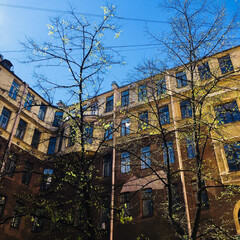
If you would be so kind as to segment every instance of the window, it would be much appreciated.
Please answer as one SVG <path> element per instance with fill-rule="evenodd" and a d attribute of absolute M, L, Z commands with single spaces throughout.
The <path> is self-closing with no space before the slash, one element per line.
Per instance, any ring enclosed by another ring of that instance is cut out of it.
<path fill-rule="evenodd" d="M 91 106 L 91 114 L 94 115 L 98 115 L 98 102 L 94 102 Z"/>
<path fill-rule="evenodd" d="M 6 129 L 10 118 L 11 112 L 7 109 L 4 107 L 2 111 L 2 113 L 0 117 L 0 126 L 5 129 Z"/>
<path fill-rule="evenodd" d="M 148 112 L 144 112 L 140 114 L 139 117 L 139 130 L 143 130 L 147 128 L 148 126 Z"/>
<path fill-rule="evenodd" d="M 147 95 L 146 85 L 142 85 L 138 87 L 138 101 L 142 101 L 146 99 Z"/>
<path fill-rule="evenodd" d="M 145 217 L 149 217 L 153 216 L 153 206 L 152 193 L 152 189 L 144 189 L 146 190 L 142 190 L 142 216 Z"/>
<path fill-rule="evenodd" d="M 16 133 L 16 137 L 19 139 L 23 140 L 23 139 L 26 129 L 27 124 L 24 120 L 20 119 Z"/>
<path fill-rule="evenodd" d="M 34 232 L 41 232 L 43 227 L 43 221 L 41 217 L 42 215 L 42 210 L 40 209 L 36 209 L 35 215 L 33 216 L 32 227 L 31 231 Z"/>
<path fill-rule="evenodd" d="M 209 202 L 208 195 L 207 191 L 205 187 L 205 183 L 206 182 L 202 181 L 202 188 L 201 192 L 202 208 L 204 209 L 208 209 L 209 207 Z M 192 186 L 193 192 L 195 196 L 195 200 L 197 204 L 197 184 L 196 182 L 192 182 Z"/>
<path fill-rule="evenodd" d="M 109 112 L 113 110 L 113 102 L 114 98 L 113 95 L 111 96 L 106 98 L 106 112 Z"/>
<path fill-rule="evenodd" d="M 130 193 L 128 192 L 123 192 L 125 193 L 121 193 L 120 196 L 120 202 L 122 210 L 124 214 L 122 215 L 125 217 L 130 216 Z"/>
<path fill-rule="evenodd" d="M 163 144 L 163 154 L 164 164 L 167 164 L 167 152 L 168 150 L 168 155 L 170 163 L 174 163 L 175 161 L 173 146 L 173 142 L 172 141 L 169 141 L 165 144 L 167 144 L 167 150 L 164 143 Z"/>
<path fill-rule="evenodd" d="M 166 107 L 160 108 L 159 113 L 160 121 L 161 125 L 167 124 L 170 123 L 169 109 L 167 105 Z"/>
<path fill-rule="evenodd" d="M 130 172 L 130 153 L 128 152 L 124 152 L 122 153 L 121 154 L 121 173 L 125 173 Z"/>
<path fill-rule="evenodd" d="M 75 144 L 76 136 L 76 131 L 74 127 L 72 126 L 71 125 L 70 130 L 68 142 L 68 147 L 70 147 L 74 145 Z"/>
<path fill-rule="evenodd" d="M 62 150 L 62 147 L 64 135 L 64 129 L 61 129 L 60 132 L 60 137 L 58 147 L 58 151 L 57 149 L 58 152 Z"/>
<path fill-rule="evenodd" d="M 49 146 L 48 145 L 48 150 L 47 154 L 53 155 L 55 152 L 56 141 L 56 137 L 50 137 Z"/>
<path fill-rule="evenodd" d="M 235 101 L 228 103 L 217 106 L 214 108 L 217 119 L 219 124 L 225 124 L 233 122 L 238 121 L 240 120 L 240 114 L 236 101 Z"/>
<path fill-rule="evenodd" d="M 7 198 L 5 196 L 1 195 L 0 196 L 0 220 L 3 215 L 4 210 Z"/>
<path fill-rule="evenodd" d="M 93 123 L 87 123 L 84 128 L 84 137 L 85 143 L 87 143 L 91 144 L 93 139 Z"/>
<path fill-rule="evenodd" d="M 6 165 L 5 171 L 6 171 L 9 177 L 13 177 L 16 167 L 17 161 L 17 156 L 15 154 L 11 153 L 10 154 L 7 160 Z"/>
<path fill-rule="evenodd" d="M 38 118 L 43 121 L 44 121 L 45 116 L 47 108 L 44 104 L 41 104 L 39 111 Z"/>
<path fill-rule="evenodd" d="M 52 181 L 53 173 L 53 169 L 44 169 L 41 183 L 40 188 L 42 190 L 47 190 L 50 186 Z"/>
<path fill-rule="evenodd" d="M 11 220 L 10 226 L 14 228 L 19 228 L 20 223 L 21 219 L 22 214 L 23 216 L 24 209 L 24 205 L 22 203 L 18 202 L 17 202 L 14 209 L 12 221 Z"/>
<path fill-rule="evenodd" d="M 210 70 L 208 62 L 203 63 L 202 65 L 198 66 L 198 70 L 201 81 L 202 80 L 210 78 L 211 76 Z"/>
<path fill-rule="evenodd" d="M 103 162 L 103 177 L 107 177 L 111 176 L 112 172 L 112 156 L 110 155 L 108 155 L 104 157 Z"/>
<path fill-rule="evenodd" d="M 165 93 L 166 93 L 166 83 L 165 78 L 158 80 L 157 83 L 157 95 L 161 95 Z"/>
<path fill-rule="evenodd" d="M 179 184 L 175 183 L 173 184 L 172 185 L 172 197 L 173 209 L 176 211 L 181 209 L 179 209 L 180 207 L 180 198 L 178 185 Z"/>
<path fill-rule="evenodd" d="M 176 73 L 177 84 L 177 88 L 181 88 L 186 86 L 188 85 L 187 80 L 186 73 L 183 71 Z"/>
<path fill-rule="evenodd" d="M 25 163 L 25 167 L 22 177 L 22 183 L 26 185 L 29 185 L 31 178 L 33 168 L 33 164 L 29 162 L 27 162 Z"/>
<path fill-rule="evenodd" d="M 129 91 L 128 90 L 121 93 L 121 105 L 122 107 L 130 105 L 129 104 Z"/>
<path fill-rule="evenodd" d="M 106 123 L 105 130 L 105 140 L 109 140 L 113 138 L 113 123 L 111 122 L 107 124 Z"/>
<path fill-rule="evenodd" d="M 108 228 L 109 223 L 110 215 L 109 217 L 110 213 L 110 203 L 108 199 L 105 199 L 104 198 L 103 203 L 100 210 L 100 225 L 101 229 L 106 230 L 107 226 Z"/>
<path fill-rule="evenodd" d="M 187 118 L 192 117 L 192 109 L 190 101 L 183 101 L 185 102 L 181 102 L 180 105 L 181 112 L 182 116 L 182 118 Z"/>
<path fill-rule="evenodd" d="M 239 171 L 240 169 L 240 142 L 236 142 L 238 143 L 229 144 L 224 146 L 225 153 L 229 168 L 229 171 Z"/>
<path fill-rule="evenodd" d="M 224 56 L 218 59 L 219 64 L 222 74 L 224 74 L 228 72 L 232 72 L 234 70 L 231 59 L 229 55 L 225 55 L 227 56 Z"/>
<path fill-rule="evenodd" d="M 13 99 L 16 100 L 16 98 L 18 94 L 19 88 L 19 84 L 14 81 L 13 80 L 12 85 L 11 87 L 8 95 Z"/>
<path fill-rule="evenodd" d="M 142 148 L 141 149 L 141 169 L 149 168 L 151 166 L 150 151 L 150 146 Z"/>
<path fill-rule="evenodd" d="M 193 139 L 192 139 L 188 137 L 187 139 L 186 137 L 186 142 L 187 152 L 188 158 L 191 159 L 195 158 L 195 145 Z"/>
<path fill-rule="evenodd" d="M 63 112 L 55 112 L 54 121 L 53 122 L 53 126 L 58 127 L 60 124 L 63 118 Z"/>
<path fill-rule="evenodd" d="M 127 119 L 123 119 L 121 122 L 121 136 L 129 135 L 130 131 L 130 125 L 129 118 L 125 118 Z"/>
<path fill-rule="evenodd" d="M 36 149 L 38 149 L 39 144 L 40 142 L 41 132 L 37 129 L 35 128 L 32 140 L 31 146 Z"/>
<path fill-rule="evenodd" d="M 33 103 L 34 97 L 33 99 L 33 95 L 28 92 L 24 106 L 24 108 L 25 108 L 29 111 L 30 111 Z"/>

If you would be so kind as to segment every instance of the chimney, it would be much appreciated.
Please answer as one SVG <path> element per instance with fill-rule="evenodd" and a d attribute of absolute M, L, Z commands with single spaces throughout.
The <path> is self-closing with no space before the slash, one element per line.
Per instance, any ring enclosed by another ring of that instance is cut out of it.
<path fill-rule="evenodd" d="M 1 61 L 0 64 L 10 71 L 12 70 L 10 69 L 14 66 L 13 65 L 9 60 L 5 59 Z"/>
<path fill-rule="evenodd" d="M 119 87 L 117 83 L 114 81 L 113 81 L 111 85 L 113 90 L 117 89 Z"/>

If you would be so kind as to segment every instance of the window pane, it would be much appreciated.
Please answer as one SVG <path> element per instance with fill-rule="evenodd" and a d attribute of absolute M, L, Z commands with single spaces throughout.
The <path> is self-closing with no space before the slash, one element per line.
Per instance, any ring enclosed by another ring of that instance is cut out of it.
<path fill-rule="evenodd" d="M 87 143 L 91 144 L 93 139 L 92 140 L 93 136 L 93 123 L 88 123 L 90 124 L 86 124 L 86 126 L 84 128 L 84 137 L 85 143 Z"/>
<path fill-rule="evenodd" d="M 32 140 L 31 146 L 36 149 L 38 148 L 40 140 L 41 134 L 42 133 L 35 128 Z"/>
<path fill-rule="evenodd" d="M 147 189 L 142 191 L 142 216 L 144 217 L 148 217 L 153 216 L 153 206 L 152 193 L 152 189 Z"/>
<path fill-rule="evenodd" d="M 122 102 L 121 100 L 121 105 L 122 107 L 130 105 L 129 104 L 129 91 L 128 90 L 123 92 L 122 92 L 121 96 Z"/>
<path fill-rule="evenodd" d="M 72 126 L 71 125 L 70 130 L 68 142 L 68 147 L 70 147 L 74 145 L 75 143 L 76 135 L 76 131 L 74 127 Z"/>
<path fill-rule="evenodd" d="M 58 127 L 61 122 L 63 118 L 63 112 L 55 112 L 54 121 L 53 122 L 53 126 Z"/>
<path fill-rule="evenodd" d="M 170 123 L 169 109 L 167 105 L 166 107 L 162 108 L 159 110 L 160 122 L 162 125 Z"/>
<path fill-rule="evenodd" d="M 53 169 L 44 169 L 41 183 L 40 187 L 42 190 L 46 190 L 50 187 L 52 180 L 53 173 Z"/>
<path fill-rule="evenodd" d="M 157 95 L 160 95 L 166 93 L 166 83 L 165 78 L 158 80 L 157 83 Z"/>
<path fill-rule="evenodd" d="M 108 155 L 104 157 L 103 162 L 103 177 L 107 177 L 111 176 L 112 172 L 112 156 L 110 155 Z"/>
<path fill-rule="evenodd" d="M 180 105 L 181 110 L 182 118 L 187 118 L 192 117 L 192 109 L 190 101 L 183 101 L 185 102 L 181 102 Z"/>
<path fill-rule="evenodd" d="M 236 171 L 240 170 L 240 142 L 237 142 L 237 143 L 225 145 L 224 148 L 229 168 L 229 171 Z"/>
<path fill-rule="evenodd" d="M 16 98 L 18 94 L 19 88 L 19 84 L 14 81 L 12 83 L 11 89 L 10 87 L 9 95 L 12 99 L 16 100 Z"/>
<path fill-rule="evenodd" d="M 128 152 L 123 152 L 121 155 L 121 173 L 125 173 L 130 172 L 130 153 Z"/>
<path fill-rule="evenodd" d="M 150 146 L 142 148 L 141 149 L 141 169 L 149 168 L 151 165 L 151 161 L 150 154 L 151 156 L 150 150 Z"/>
<path fill-rule="evenodd" d="M 45 105 L 41 104 L 39 111 L 38 118 L 42 120 L 43 122 L 44 120 L 47 108 Z"/>
<path fill-rule="evenodd" d="M 29 93 L 28 92 L 25 103 L 24 104 L 24 108 L 25 108 L 29 111 L 30 111 L 33 103 L 33 96 Z"/>
<path fill-rule="evenodd" d="M 56 137 L 51 137 L 49 143 L 48 152 L 47 153 L 51 155 L 55 153 L 56 139 Z"/>
<path fill-rule="evenodd" d="M 189 159 L 195 158 L 195 145 L 192 139 L 190 138 L 186 138 L 187 153 Z"/>
<path fill-rule="evenodd" d="M 201 80 L 210 78 L 211 77 L 210 70 L 208 63 L 209 62 L 207 62 L 199 66 L 198 67 L 199 75 Z"/>
<path fill-rule="evenodd" d="M 142 101 L 146 99 L 147 95 L 146 86 L 144 85 L 142 85 L 138 87 L 138 101 Z"/>
<path fill-rule="evenodd" d="M 139 130 L 143 130 L 148 127 L 148 112 L 144 112 L 140 114 L 139 117 Z"/>
<path fill-rule="evenodd" d="M 224 74 L 228 72 L 230 72 L 234 70 L 232 63 L 232 62 L 229 55 L 227 55 L 218 59 L 220 67 L 222 74 Z"/>
<path fill-rule="evenodd" d="M 167 164 L 167 151 L 168 149 L 168 154 L 170 163 L 174 163 L 175 161 L 173 146 L 173 145 L 172 141 L 170 141 L 166 143 L 167 145 L 167 150 L 164 143 L 163 144 L 163 154 L 164 164 Z"/>
<path fill-rule="evenodd" d="M 10 153 L 6 163 L 5 171 L 6 171 L 9 177 L 13 177 L 16 167 L 17 161 L 17 156 L 15 154 L 11 153 Z"/>
<path fill-rule="evenodd" d="M 228 103 L 217 106 L 214 108 L 216 117 L 218 121 L 219 124 L 225 124 L 233 122 L 238 121 L 240 120 L 240 113 L 237 104 L 237 102 L 235 101 Z"/>
<path fill-rule="evenodd" d="M 106 112 L 112 111 L 113 109 L 113 102 L 114 98 L 113 100 L 113 95 L 111 96 L 106 98 Z"/>
<path fill-rule="evenodd" d="M 25 167 L 22 177 L 22 183 L 28 185 L 29 185 L 31 178 L 33 168 L 33 164 L 29 162 L 27 162 L 25 163 Z"/>
<path fill-rule="evenodd" d="M 129 118 L 122 120 L 121 125 L 121 136 L 124 136 L 129 134 L 130 132 L 130 127 Z"/>
<path fill-rule="evenodd" d="M 113 123 L 112 122 L 107 124 L 106 123 L 105 130 L 105 137 L 104 135 L 105 139 L 105 140 L 109 140 L 112 139 L 113 135 Z"/>
<path fill-rule="evenodd" d="M 2 113 L 0 117 L 0 126 L 5 129 L 6 129 L 10 118 L 11 112 L 7 109 L 4 107 L 2 111 Z"/>
<path fill-rule="evenodd" d="M 27 124 L 24 120 L 20 119 L 18 127 L 16 133 L 16 137 L 22 140 L 23 140 L 23 139 L 26 129 Z"/>
<path fill-rule="evenodd" d="M 176 73 L 177 84 L 177 88 L 181 88 L 186 86 L 188 85 L 187 80 L 186 73 L 183 71 Z"/>

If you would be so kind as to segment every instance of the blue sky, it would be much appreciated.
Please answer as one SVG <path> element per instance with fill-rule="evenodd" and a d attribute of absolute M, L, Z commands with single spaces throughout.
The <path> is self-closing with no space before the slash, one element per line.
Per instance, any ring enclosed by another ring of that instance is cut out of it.
<path fill-rule="evenodd" d="M 19 62 L 25 58 L 24 53 L 16 51 L 22 50 L 22 46 L 18 43 L 24 41 L 25 37 L 30 37 L 38 41 L 46 40 L 48 31 L 46 26 L 49 22 L 49 17 L 54 17 L 60 14 L 47 11 L 38 11 L 19 8 L 6 7 L 2 4 L 17 6 L 24 6 L 36 8 L 40 8 L 60 10 L 68 10 L 69 3 L 75 7 L 79 12 L 86 13 L 102 14 L 101 6 L 105 5 L 105 1 L 97 0 L 10 0 L 0 0 L 0 53 L 14 64 L 14 71 L 20 78 L 28 83 L 34 88 L 35 80 L 32 76 L 33 70 L 33 66 L 29 65 L 25 65 Z M 116 81 L 120 85 L 128 82 L 128 73 L 144 58 L 148 58 L 158 53 L 158 47 L 148 46 L 143 47 L 122 47 L 117 50 L 125 57 L 126 65 L 124 66 L 113 67 L 105 79 L 103 91 L 110 90 L 112 81 Z M 105 46 L 123 46 L 148 44 L 153 43 L 145 31 L 146 24 L 155 31 L 159 32 L 166 27 L 166 24 L 138 21 L 127 21 L 119 20 L 117 23 L 121 25 L 122 35 L 117 39 L 108 39 Z M 130 18 L 146 19 L 150 20 L 165 21 L 167 17 L 165 13 L 160 11 L 158 7 L 160 0 L 120 0 L 111 2 L 118 8 L 116 14 L 123 17 Z M 235 11 L 240 1 L 233 0 L 219 1 L 224 2 L 227 8 L 228 14 Z M 45 74 L 50 76 L 50 78 L 60 79 L 56 72 L 48 72 L 48 70 L 43 70 Z M 55 96 L 57 101 L 61 97 Z"/>

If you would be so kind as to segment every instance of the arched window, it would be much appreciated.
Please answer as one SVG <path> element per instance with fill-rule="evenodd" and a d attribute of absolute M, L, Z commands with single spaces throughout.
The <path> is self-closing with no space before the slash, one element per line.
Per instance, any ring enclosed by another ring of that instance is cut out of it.
<path fill-rule="evenodd" d="M 240 201 L 238 201 L 235 206 L 233 212 L 233 216 L 236 228 L 237 235 L 238 233 L 240 236 Z"/>

